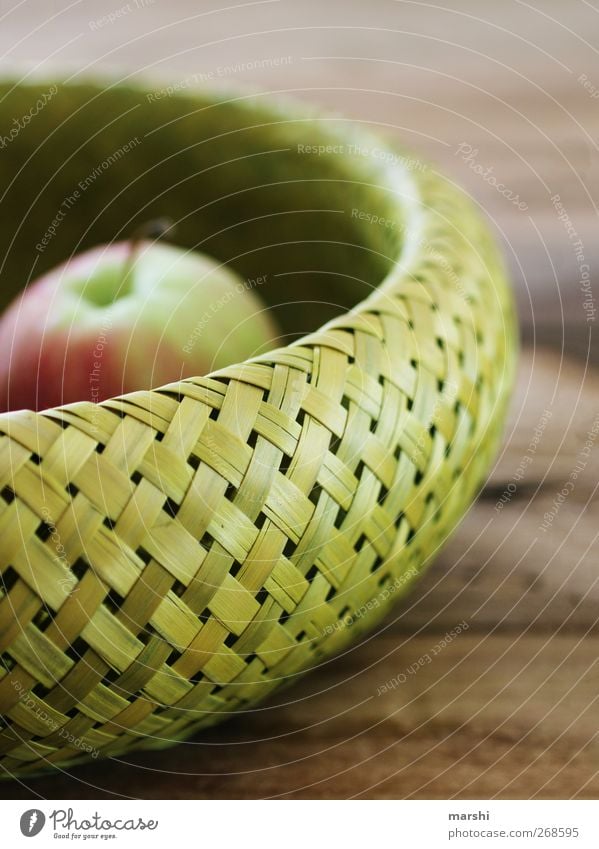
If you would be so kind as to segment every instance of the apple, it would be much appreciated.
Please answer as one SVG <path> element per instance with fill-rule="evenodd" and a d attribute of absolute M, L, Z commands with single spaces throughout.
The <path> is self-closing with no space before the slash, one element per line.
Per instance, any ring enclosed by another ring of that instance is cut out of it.
<path fill-rule="evenodd" d="M 278 331 L 274 320 L 254 290 L 265 278 L 247 282 L 208 256 L 145 238 L 100 246 L 78 255 L 34 282 L 14 301 L 0 319 L 0 411 L 27 408 L 37 410 L 83 400 L 96 402 L 130 391 L 155 387 L 187 377 L 199 376 L 275 347 Z"/>

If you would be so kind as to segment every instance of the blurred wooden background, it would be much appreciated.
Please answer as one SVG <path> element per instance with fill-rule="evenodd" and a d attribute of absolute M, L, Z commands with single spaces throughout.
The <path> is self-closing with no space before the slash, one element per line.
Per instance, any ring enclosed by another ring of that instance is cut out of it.
<path fill-rule="evenodd" d="M 372 0 L 364 4 L 335 0 L 260 0 L 227 6 L 191 0 L 0 1 L 0 70 L 11 74 L 84 76 L 104 72 L 194 86 L 194 75 L 218 85 L 250 85 L 320 103 L 414 147 L 465 187 L 493 222 L 512 272 L 522 325 L 523 348 L 519 384 L 503 451 L 484 492 L 445 551 L 388 624 L 364 643 L 309 676 L 269 704 L 173 750 L 102 763 L 47 777 L 2 784 L 6 798 L 257 798 L 268 797 L 373 798 L 592 797 L 599 796 L 597 579 L 598 455 L 593 428 L 599 428 L 598 346 L 592 335 L 599 255 L 599 4 L 585 0 L 427 3 L 413 0 Z M 426 663 L 420 664 L 462 620 L 469 626 Z M 377 696 L 384 683 L 403 673 L 405 683 Z M 561 502 L 558 494 L 579 466 L 574 488 Z M 581 277 L 588 264 L 590 294 L 581 290 Z"/>

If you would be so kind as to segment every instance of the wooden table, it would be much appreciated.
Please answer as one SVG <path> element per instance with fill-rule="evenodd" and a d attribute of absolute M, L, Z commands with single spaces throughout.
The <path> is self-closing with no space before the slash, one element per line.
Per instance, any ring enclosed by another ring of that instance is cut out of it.
<path fill-rule="evenodd" d="M 46 5 L 40 0 L 9 11 L 0 28 L 1 67 L 5 70 L 41 65 L 37 72 L 102 68 L 183 81 L 200 74 L 218 84 L 248 82 L 324 104 L 408 142 L 463 184 L 494 222 L 513 274 L 524 339 L 519 382 L 503 451 L 483 493 L 444 552 L 390 620 L 364 643 L 306 677 L 265 706 L 176 748 L 2 785 L 6 798 L 241 798 L 286 797 L 463 798 L 598 797 L 599 665 L 597 551 L 599 456 L 593 428 L 599 426 L 598 348 L 592 337 L 574 242 L 579 239 L 599 298 L 597 225 L 599 102 L 599 9 L 590 3 L 459 2 L 450 11 L 432 3 L 374 0 L 366 4 L 279 1 L 251 3 L 221 11 L 213 3 L 175 2 L 133 6 L 112 23 L 101 20 L 119 4 L 112 2 Z M 580 464 L 573 490 L 561 500 L 559 494 Z"/>

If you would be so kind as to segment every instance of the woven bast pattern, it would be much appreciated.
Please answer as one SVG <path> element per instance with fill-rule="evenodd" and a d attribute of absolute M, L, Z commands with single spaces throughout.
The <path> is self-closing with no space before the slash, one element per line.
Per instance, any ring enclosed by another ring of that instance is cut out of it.
<path fill-rule="evenodd" d="M 351 174 L 372 200 L 371 209 L 402 222 L 397 254 L 385 257 L 385 274 L 364 300 L 288 346 L 218 373 L 94 405 L 86 402 L 38 414 L 21 410 L 0 417 L 0 505 L 1 571 L 0 763 L 7 775 L 140 749 L 164 747 L 253 704 L 373 628 L 433 555 L 474 498 L 497 447 L 517 349 L 512 304 L 502 268 L 490 236 L 465 197 L 430 168 L 410 169 L 395 150 L 392 157 L 369 157 L 367 165 L 350 160 L 344 180 L 334 171 L 335 188 L 310 179 L 314 162 L 302 160 L 305 177 L 293 190 L 293 204 L 316 207 L 319 193 L 330 206 L 352 191 Z M 243 99 L 229 107 L 232 122 L 280 125 L 280 107 L 261 104 L 259 114 Z M 347 139 L 348 128 L 318 128 L 326 142 Z M 370 240 L 380 240 L 380 226 L 353 215 Z M 306 116 L 298 109 L 300 123 L 284 127 L 288 139 L 304 131 Z M 72 88 L 64 96 L 88 103 L 91 92 Z M 60 120 L 76 111 L 72 101 L 63 102 Z M 194 99 L 168 105 L 187 114 Z M 384 248 L 369 248 L 378 263 Z M 287 242 L 303 240 L 301 228 Z M 221 161 L 234 158 L 227 147 Z"/>

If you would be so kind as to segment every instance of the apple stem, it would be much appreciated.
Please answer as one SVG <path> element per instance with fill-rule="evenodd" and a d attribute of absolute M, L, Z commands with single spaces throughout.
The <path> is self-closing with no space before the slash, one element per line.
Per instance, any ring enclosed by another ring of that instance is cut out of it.
<path fill-rule="evenodd" d="M 129 251 L 125 260 L 124 266 L 123 287 L 131 271 L 142 243 L 150 238 L 156 241 L 160 240 L 169 230 L 174 230 L 175 226 L 173 220 L 166 218 L 157 218 L 144 223 L 137 228 L 132 234 L 129 241 Z"/>

